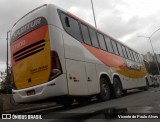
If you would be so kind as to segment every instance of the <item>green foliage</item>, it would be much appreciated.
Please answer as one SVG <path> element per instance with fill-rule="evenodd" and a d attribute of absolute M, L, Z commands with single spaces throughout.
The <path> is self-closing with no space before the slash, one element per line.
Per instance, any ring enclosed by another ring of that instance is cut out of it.
<path fill-rule="evenodd" d="M 12 91 L 11 78 L 11 69 L 9 66 L 8 71 L 7 75 L 8 74 L 7 76 L 6 74 L 6 76 L 3 80 L 1 84 L 1 89 L 2 89 L 4 93 L 11 93 Z M 5 71 L 7 72 L 7 70 Z"/>

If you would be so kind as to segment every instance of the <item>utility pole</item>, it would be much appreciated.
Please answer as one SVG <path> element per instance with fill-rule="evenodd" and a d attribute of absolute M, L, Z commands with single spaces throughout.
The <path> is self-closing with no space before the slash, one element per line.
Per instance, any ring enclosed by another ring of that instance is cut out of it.
<path fill-rule="evenodd" d="M 91 0 L 92 10 L 94 19 L 95 27 L 97 28 L 96 20 L 95 15 L 93 3 L 93 1 Z"/>
<path fill-rule="evenodd" d="M 9 81 L 8 76 L 8 43 L 9 39 L 8 39 L 10 31 L 10 29 L 7 33 L 7 40 L 6 38 L 7 42 L 7 53 L 6 66 L 6 71 L 7 69 L 6 74 L 6 78 L 7 90 L 7 95 L 9 92 L 9 83 L 8 79 Z"/>
<path fill-rule="evenodd" d="M 139 37 L 143 37 L 149 39 L 153 53 L 153 54 L 155 61 L 158 71 L 158 75 L 160 75 L 160 71 L 158 63 L 157 57 L 155 53 L 151 39 L 151 38 L 153 35 L 154 34 L 158 31 L 160 30 L 160 28 L 158 29 L 152 33 L 149 37 L 147 36 L 136 36 Z"/>

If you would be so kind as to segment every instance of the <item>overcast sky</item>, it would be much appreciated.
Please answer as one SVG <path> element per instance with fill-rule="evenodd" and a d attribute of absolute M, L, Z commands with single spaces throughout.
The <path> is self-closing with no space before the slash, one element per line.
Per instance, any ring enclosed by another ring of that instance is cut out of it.
<path fill-rule="evenodd" d="M 95 15 L 97 24 L 97 28 L 108 34 L 125 43 L 134 49 L 143 54 L 149 51 L 152 52 L 150 42 L 146 38 L 136 37 L 139 36 L 149 36 L 155 31 L 160 28 L 160 15 L 159 17 L 160 9 L 160 0 L 93 0 L 93 3 L 95 11 Z M 27 13 L 36 7 L 46 3 L 51 3 L 56 5 L 64 9 L 73 13 L 79 17 L 90 23 L 94 25 L 93 15 L 92 11 L 91 2 L 90 0 L 0 0 L 0 57 L 0 70 L 4 70 L 6 65 L 6 35 L 7 31 L 11 29 L 14 23 L 25 14 Z M 151 38 L 155 52 L 160 53 L 159 44 L 160 46 L 160 31 L 157 31 Z"/>

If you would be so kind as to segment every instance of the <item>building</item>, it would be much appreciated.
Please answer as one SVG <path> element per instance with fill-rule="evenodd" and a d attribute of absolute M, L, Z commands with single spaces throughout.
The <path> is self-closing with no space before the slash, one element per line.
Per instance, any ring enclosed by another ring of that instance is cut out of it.
<path fill-rule="evenodd" d="M 156 54 L 157 60 L 159 64 L 160 62 L 160 54 Z"/>
<path fill-rule="evenodd" d="M 143 54 L 143 58 L 148 62 L 153 62 L 154 61 L 154 57 L 152 53 L 148 52 L 144 55 Z"/>

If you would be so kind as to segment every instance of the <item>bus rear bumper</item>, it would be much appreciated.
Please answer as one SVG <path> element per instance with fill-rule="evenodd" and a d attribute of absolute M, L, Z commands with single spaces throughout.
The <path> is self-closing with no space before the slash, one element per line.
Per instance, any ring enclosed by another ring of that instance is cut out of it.
<path fill-rule="evenodd" d="M 67 75 L 63 74 L 61 75 L 55 79 L 46 83 L 31 87 L 19 90 L 12 90 L 13 94 L 13 99 L 14 97 L 15 102 L 20 103 L 25 102 L 23 103 L 27 102 L 31 102 L 45 99 L 51 97 L 63 95 L 67 95 L 68 93 L 67 83 L 66 76 Z M 30 91 L 34 91 L 34 94 L 27 95 L 28 91 L 29 93 Z"/>

